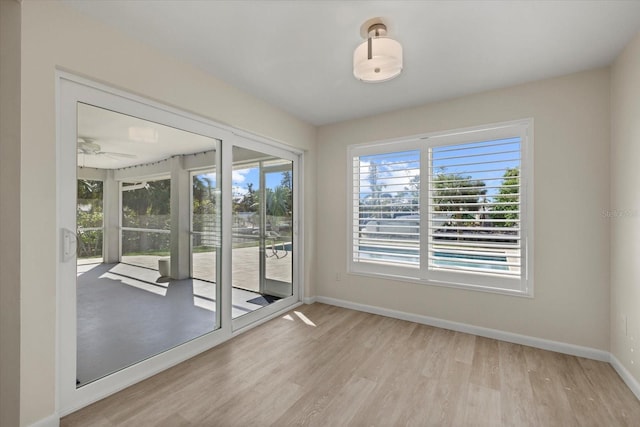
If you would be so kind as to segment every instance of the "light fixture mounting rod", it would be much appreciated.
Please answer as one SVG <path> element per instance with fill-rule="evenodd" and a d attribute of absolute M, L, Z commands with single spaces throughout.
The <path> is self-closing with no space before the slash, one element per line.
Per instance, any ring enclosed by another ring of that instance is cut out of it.
<path fill-rule="evenodd" d="M 367 32 L 368 34 L 367 40 L 368 48 L 368 58 L 370 61 L 373 57 L 372 37 L 373 38 L 381 37 L 386 35 L 387 31 L 386 25 L 382 23 L 375 23 L 370 25 Z"/>
<path fill-rule="evenodd" d="M 387 28 L 385 24 L 381 23 L 376 23 L 371 25 L 368 29 L 368 38 L 384 36 L 386 36 L 387 32 Z"/>

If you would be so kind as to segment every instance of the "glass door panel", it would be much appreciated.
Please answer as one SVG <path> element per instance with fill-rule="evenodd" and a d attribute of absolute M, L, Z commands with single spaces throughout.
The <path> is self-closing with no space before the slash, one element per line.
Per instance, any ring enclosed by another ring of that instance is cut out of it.
<path fill-rule="evenodd" d="M 292 269 L 293 265 L 293 176 L 292 161 L 240 147 L 233 147 L 233 197 L 232 294 L 232 317 L 236 318 L 268 306 L 283 298 L 293 295 Z"/>
<path fill-rule="evenodd" d="M 196 214 L 192 218 L 192 169 L 215 171 L 219 156 L 219 140 L 83 103 L 77 103 L 77 167 L 76 228 L 78 236 L 75 305 L 75 382 L 77 391 L 112 374 L 209 333 L 220 328 L 219 273 L 218 262 L 220 211 L 216 208 L 219 195 L 215 179 L 211 182 Z M 197 264 L 198 278 L 191 275 L 192 246 L 207 258 L 207 273 L 201 273 Z M 190 230 L 190 221 L 198 228 Z"/>
<path fill-rule="evenodd" d="M 280 160 L 263 165 L 262 172 L 264 176 L 265 190 L 264 196 L 266 201 L 265 212 L 265 221 L 266 227 L 265 236 L 264 269 L 263 294 L 282 298 L 292 295 L 293 249 L 293 205 L 292 162 Z"/>

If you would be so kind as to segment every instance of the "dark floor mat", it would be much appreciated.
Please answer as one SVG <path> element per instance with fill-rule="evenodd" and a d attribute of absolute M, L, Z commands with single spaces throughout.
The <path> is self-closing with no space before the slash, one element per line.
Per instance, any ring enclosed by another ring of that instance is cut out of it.
<path fill-rule="evenodd" d="M 257 304 L 257 305 L 266 306 L 282 298 L 268 295 L 263 295 L 249 300 L 247 300 L 248 303 Z"/>

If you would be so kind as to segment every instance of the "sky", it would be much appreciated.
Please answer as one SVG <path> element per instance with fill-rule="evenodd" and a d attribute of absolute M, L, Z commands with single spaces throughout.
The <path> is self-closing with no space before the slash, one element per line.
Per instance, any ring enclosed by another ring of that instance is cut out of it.
<path fill-rule="evenodd" d="M 432 174 L 444 173 L 449 174 L 458 174 L 476 180 L 481 180 L 485 182 L 488 196 L 497 194 L 506 169 L 520 166 L 520 139 L 516 137 L 507 139 L 433 147 L 431 152 L 432 162 Z M 369 180 L 371 161 L 375 161 L 378 169 L 379 184 L 387 186 L 383 190 L 387 192 L 403 191 L 410 179 L 419 174 L 419 151 L 415 150 L 385 155 L 361 156 L 360 161 L 360 177 L 361 193 L 368 194 L 370 184 Z"/>
<path fill-rule="evenodd" d="M 241 196 L 247 193 L 249 183 L 253 183 L 253 190 L 259 190 L 259 167 L 250 167 L 252 168 L 238 169 L 233 169 L 232 178 L 233 196 Z M 275 188 L 281 184 L 282 177 L 282 173 L 269 173 L 266 177 L 266 182 L 267 188 Z M 214 186 L 216 181 L 215 174 L 203 174 L 211 179 Z"/>

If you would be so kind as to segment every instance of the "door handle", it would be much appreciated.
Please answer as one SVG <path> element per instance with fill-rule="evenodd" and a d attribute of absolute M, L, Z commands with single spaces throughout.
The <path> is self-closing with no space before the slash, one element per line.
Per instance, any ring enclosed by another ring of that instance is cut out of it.
<path fill-rule="evenodd" d="M 62 228 L 62 261 L 64 262 L 68 261 L 72 259 L 76 256 L 77 244 L 77 235 L 72 231 L 66 228 Z"/>

